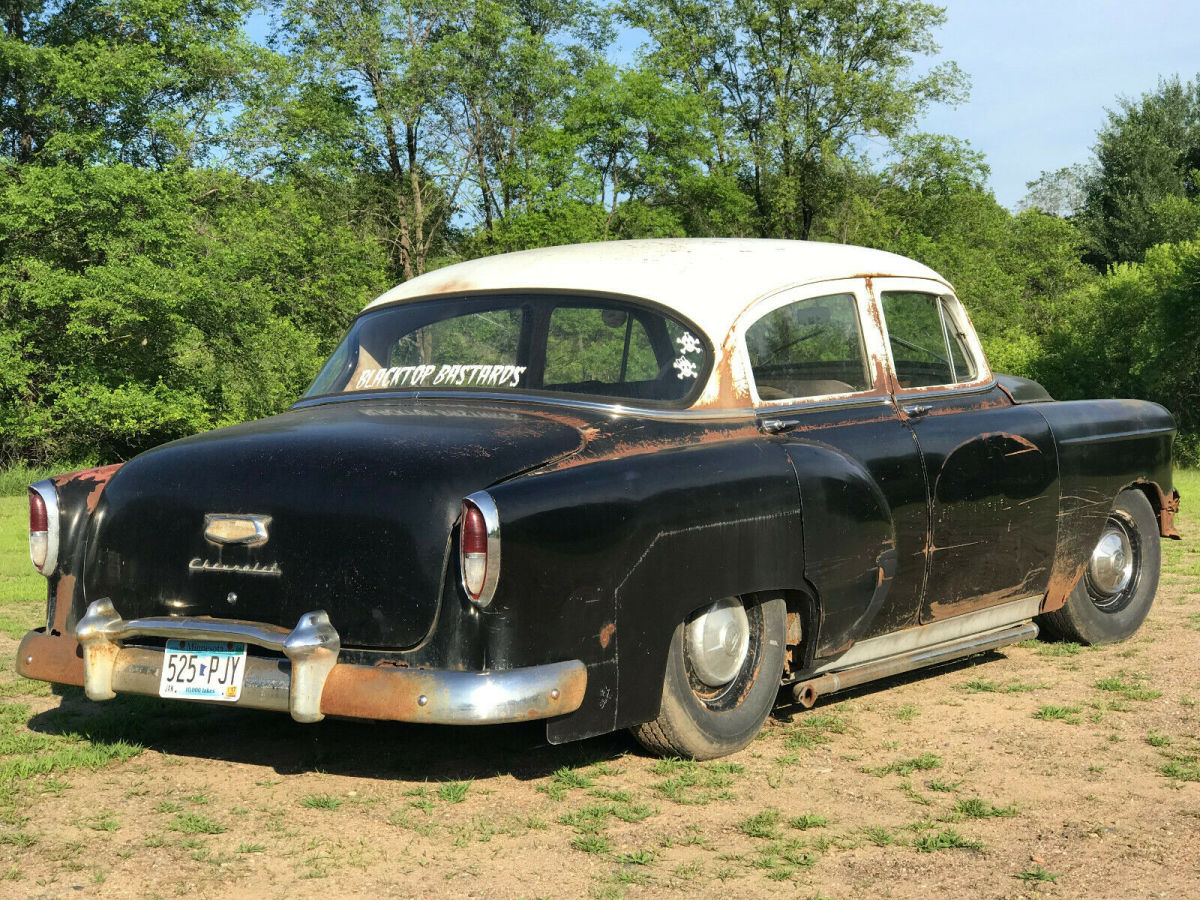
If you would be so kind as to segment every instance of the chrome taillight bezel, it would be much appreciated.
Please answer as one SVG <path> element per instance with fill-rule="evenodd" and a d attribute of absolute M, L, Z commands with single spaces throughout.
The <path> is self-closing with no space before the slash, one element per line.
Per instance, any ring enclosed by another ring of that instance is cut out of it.
<path fill-rule="evenodd" d="M 51 480 L 47 479 L 30 485 L 28 490 L 39 495 L 46 507 L 47 527 L 47 543 L 46 556 L 43 565 L 39 566 L 34 558 L 32 542 L 33 531 L 30 529 L 30 559 L 35 569 L 44 576 L 48 577 L 54 574 L 57 568 L 60 532 L 60 514 L 56 489 Z"/>
<path fill-rule="evenodd" d="M 498 510 L 492 497 L 485 491 L 478 491 L 464 498 L 462 513 L 460 517 L 460 528 L 465 521 L 467 504 L 473 505 L 482 515 L 486 532 L 486 561 L 484 581 L 481 589 L 477 595 L 472 593 L 467 584 L 462 536 L 460 531 L 459 554 L 460 582 L 466 595 L 472 604 L 481 609 L 490 605 L 494 597 L 500 572 L 500 528 Z"/>

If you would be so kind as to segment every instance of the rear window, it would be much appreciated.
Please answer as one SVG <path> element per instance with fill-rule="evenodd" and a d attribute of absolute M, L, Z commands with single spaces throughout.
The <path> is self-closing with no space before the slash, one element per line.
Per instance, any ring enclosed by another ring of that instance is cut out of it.
<path fill-rule="evenodd" d="M 366 391 L 542 392 L 655 403 L 683 403 L 695 395 L 710 366 L 710 350 L 694 328 L 651 307 L 617 299 L 535 295 L 469 298 L 398 304 L 362 314 L 304 396 Z"/>

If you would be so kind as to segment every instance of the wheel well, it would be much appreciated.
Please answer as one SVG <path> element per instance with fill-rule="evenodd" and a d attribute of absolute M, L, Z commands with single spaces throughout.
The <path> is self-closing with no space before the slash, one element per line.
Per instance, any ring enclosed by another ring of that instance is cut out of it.
<path fill-rule="evenodd" d="M 788 652 L 785 658 L 784 681 L 790 681 L 800 672 L 811 667 L 815 654 L 821 618 L 821 608 L 816 592 L 810 587 L 804 590 L 785 590 L 778 592 L 784 596 L 787 609 L 787 644 Z"/>
<path fill-rule="evenodd" d="M 798 672 L 811 668 L 815 654 L 821 618 L 820 604 L 815 590 L 807 584 L 804 589 L 787 589 L 754 591 L 737 595 L 746 600 L 763 602 L 774 597 L 781 597 L 785 600 L 787 618 L 786 637 L 787 652 L 784 667 L 784 682 L 790 682 Z M 689 610 L 682 621 L 687 621 L 696 613 L 706 608 L 712 601 L 708 601 Z"/>

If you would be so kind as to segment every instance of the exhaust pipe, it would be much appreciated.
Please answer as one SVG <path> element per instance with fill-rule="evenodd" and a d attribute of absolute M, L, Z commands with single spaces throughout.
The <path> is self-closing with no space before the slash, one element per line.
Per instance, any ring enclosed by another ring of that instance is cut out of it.
<path fill-rule="evenodd" d="M 835 673 L 827 673 L 806 681 L 796 683 L 792 689 L 793 699 L 806 709 L 811 709 L 820 696 L 848 689 L 878 679 L 996 649 L 1037 636 L 1039 628 L 1030 621 L 1015 624 L 996 631 L 973 635 L 903 654 L 854 666 Z"/>

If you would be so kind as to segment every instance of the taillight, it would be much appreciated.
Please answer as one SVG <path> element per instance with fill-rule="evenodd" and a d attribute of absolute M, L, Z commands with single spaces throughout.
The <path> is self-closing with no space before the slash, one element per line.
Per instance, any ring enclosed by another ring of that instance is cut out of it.
<path fill-rule="evenodd" d="M 484 492 L 478 492 L 463 500 L 460 535 L 460 565 L 462 585 L 470 600 L 481 609 L 489 605 L 494 594 L 499 572 L 499 529 L 496 508 L 489 495 Z"/>
<path fill-rule="evenodd" d="M 31 561 L 36 569 L 41 573 L 48 576 L 54 572 L 57 562 L 58 540 L 58 514 L 57 501 L 54 486 L 48 481 L 43 481 L 31 486 L 28 490 L 29 508 L 29 545 Z"/>

